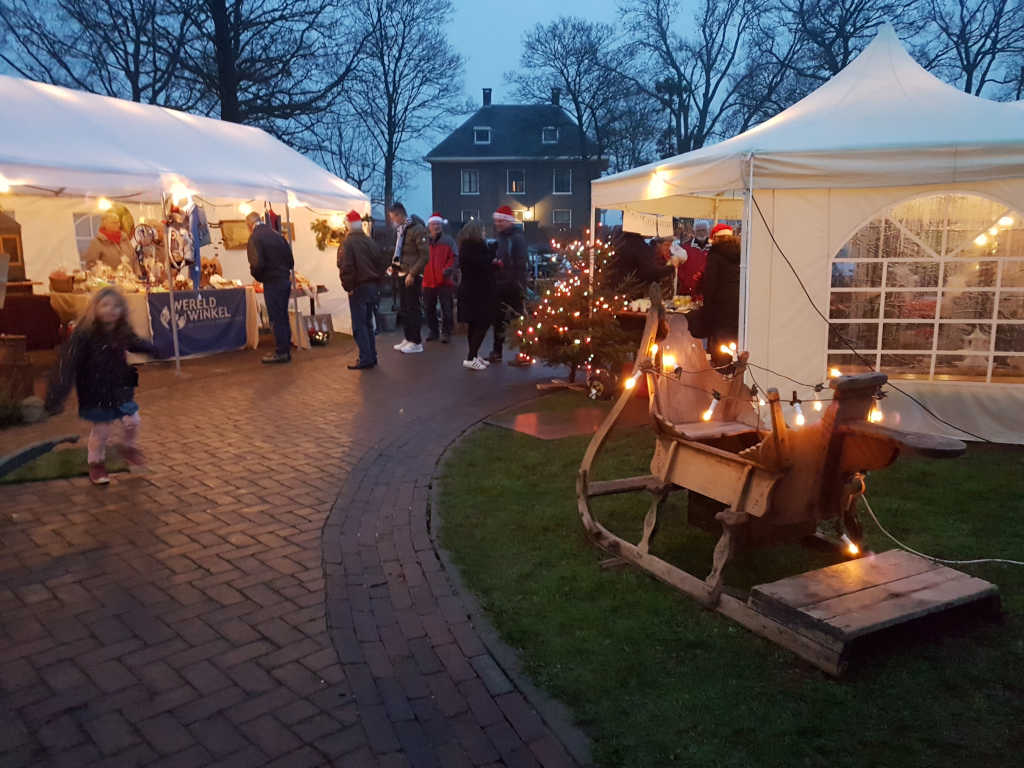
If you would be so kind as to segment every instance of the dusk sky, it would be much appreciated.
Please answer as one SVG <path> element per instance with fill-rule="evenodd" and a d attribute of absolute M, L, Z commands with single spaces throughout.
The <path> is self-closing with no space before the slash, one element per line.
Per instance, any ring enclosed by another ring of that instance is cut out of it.
<path fill-rule="evenodd" d="M 470 96 L 476 105 L 480 103 L 482 87 L 492 87 L 494 103 L 515 103 L 510 88 L 504 81 L 504 73 L 518 66 L 523 33 L 539 22 L 547 23 L 563 15 L 576 15 L 615 24 L 619 17 L 616 0 L 522 0 L 514 3 L 472 0 L 454 0 L 455 16 L 446 31 L 449 40 L 465 59 L 464 96 Z M 410 183 L 404 193 L 404 200 L 410 210 L 425 218 L 430 215 L 431 197 L 429 168 L 411 174 Z M 435 136 L 416 149 L 415 155 L 421 157 L 443 137 Z"/>

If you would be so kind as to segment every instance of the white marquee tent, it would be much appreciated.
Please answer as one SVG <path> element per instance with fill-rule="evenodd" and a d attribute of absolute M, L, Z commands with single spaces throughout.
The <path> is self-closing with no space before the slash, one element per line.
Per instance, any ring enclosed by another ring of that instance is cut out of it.
<path fill-rule="evenodd" d="M 991 440 L 1024 444 L 1024 111 L 1019 103 L 997 103 L 964 93 L 930 75 L 908 55 L 888 24 L 849 66 L 806 98 L 755 128 L 718 144 L 592 182 L 593 208 L 652 214 L 742 220 L 743 250 L 740 343 L 751 351 L 751 361 L 806 383 L 820 382 L 831 364 L 852 373 L 864 364 L 833 338 L 781 254 L 787 256 L 818 309 L 830 317 L 864 357 L 943 418 Z M 884 401 L 887 420 L 909 429 L 965 436 L 933 419 L 901 394 L 895 393 Z M 794 386 L 779 376 L 759 373 L 761 386 L 776 386 L 788 396 Z M 810 398 L 806 387 L 797 396 Z"/>
<path fill-rule="evenodd" d="M 370 211 L 370 200 L 359 190 L 258 128 L 197 116 L 159 106 L 147 105 L 0 75 L 0 101 L 5 105 L 5 118 L 0 124 L 0 207 L 13 212 L 22 229 L 27 279 L 46 282 L 51 271 L 59 267 L 77 268 L 82 230 L 75 218 L 96 210 L 100 196 L 124 204 L 136 217 L 159 218 L 163 196 L 177 189 L 188 189 L 201 199 L 211 224 L 228 219 L 240 219 L 239 204 L 244 203 L 261 213 L 266 201 L 284 218 L 286 207 L 295 228 L 296 271 L 330 289 L 321 303 L 323 311 L 334 315 L 337 330 L 350 330 L 347 305 L 338 280 L 334 249 L 317 250 L 310 222 L 354 209 L 364 214 Z M 227 278 L 249 280 L 245 251 L 222 251 L 220 255 Z M 221 235 L 215 227 L 211 234 L 217 244 Z"/>

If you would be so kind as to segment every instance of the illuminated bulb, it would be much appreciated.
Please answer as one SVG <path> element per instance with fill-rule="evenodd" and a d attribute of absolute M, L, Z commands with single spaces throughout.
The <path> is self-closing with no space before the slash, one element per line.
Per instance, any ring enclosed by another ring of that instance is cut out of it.
<path fill-rule="evenodd" d="M 676 367 L 676 358 L 674 354 L 669 353 L 665 353 L 663 356 L 663 367 L 668 370 L 674 370 Z"/>
<path fill-rule="evenodd" d="M 636 386 L 636 382 L 638 374 L 634 374 L 634 375 L 626 380 L 624 385 L 627 390 L 631 390 Z"/>
<path fill-rule="evenodd" d="M 758 403 L 759 407 L 765 407 L 767 404 L 765 400 L 759 396 L 758 399 Z"/>
<path fill-rule="evenodd" d="M 848 555 L 855 556 L 859 554 L 860 550 L 859 546 L 855 543 L 844 533 L 841 537 L 841 540 Z"/>
<path fill-rule="evenodd" d="M 240 213 L 244 216 L 246 216 L 254 210 L 248 203 L 242 202 L 244 203 L 239 204 L 238 209 Z"/>
<path fill-rule="evenodd" d="M 11 185 L 9 181 L 0 173 L 0 193 L 7 193 L 10 191 Z"/>
<path fill-rule="evenodd" d="M 710 405 L 702 414 L 702 420 L 706 422 L 710 421 L 712 418 L 716 409 L 720 396 L 717 392 L 714 392 Z"/>
<path fill-rule="evenodd" d="M 796 426 L 804 426 L 806 422 L 805 416 L 802 410 L 800 402 L 794 402 L 793 406 L 795 413 L 795 422 Z"/>
<path fill-rule="evenodd" d="M 650 352 L 652 356 L 657 354 L 659 349 L 659 345 L 656 343 L 652 343 Z"/>
<path fill-rule="evenodd" d="M 813 404 L 813 409 L 817 412 L 821 412 L 823 407 L 822 401 L 815 397 Z"/>
<path fill-rule="evenodd" d="M 837 367 L 832 367 L 829 371 L 829 378 L 837 378 L 842 376 L 841 372 Z"/>
<path fill-rule="evenodd" d="M 107 211 L 111 209 L 113 205 L 109 199 L 105 197 L 100 197 L 97 203 L 97 206 L 100 211 Z"/>
<path fill-rule="evenodd" d="M 1009 216 L 1002 216 L 998 222 L 998 226 L 1006 228 L 1012 226 L 1014 223 L 1014 219 Z"/>
<path fill-rule="evenodd" d="M 988 241 L 988 238 L 986 234 L 982 233 L 975 238 L 974 243 L 975 245 L 980 247 L 986 245 Z"/>
<path fill-rule="evenodd" d="M 999 230 L 997 226 L 993 226 L 988 230 L 989 234 L 994 236 L 998 234 Z"/>
<path fill-rule="evenodd" d="M 879 406 L 875 404 L 870 411 L 868 415 L 868 421 L 872 423 L 881 423 L 884 419 L 884 415 L 882 411 Z"/>
<path fill-rule="evenodd" d="M 182 203 L 191 203 L 192 190 L 189 189 L 179 181 L 175 181 L 171 186 L 169 193 L 174 204 L 179 205 Z"/>

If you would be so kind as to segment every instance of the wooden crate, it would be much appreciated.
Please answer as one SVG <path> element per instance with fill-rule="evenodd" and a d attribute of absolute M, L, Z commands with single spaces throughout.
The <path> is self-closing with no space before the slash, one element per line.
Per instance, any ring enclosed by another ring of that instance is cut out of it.
<path fill-rule="evenodd" d="M 894 626 L 970 604 L 987 603 L 993 608 L 998 607 L 998 588 L 992 584 L 901 550 L 891 550 L 754 587 L 750 592 L 749 605 L 753 610 L 838 653 L 844 658 L 854 641 Z"/>

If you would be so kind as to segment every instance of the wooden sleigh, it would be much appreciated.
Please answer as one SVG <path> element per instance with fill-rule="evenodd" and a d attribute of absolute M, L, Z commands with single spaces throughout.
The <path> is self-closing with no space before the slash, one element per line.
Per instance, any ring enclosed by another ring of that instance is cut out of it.
<path fill-rule="evenodd" d="M 594 543 L 624 563 L 635 565 L 756 633 L 787 648 L 833 676 L 843 673 L 851 646 L 864 636 L 913 619 L 979 600 L 998 607 L 998 592 L 992 584 L 899 550 L 863 557 L 752 588 L 744 600 L 723 584 L 723 569 L 738 547 L 793 541 L 815 534 L 821 520 L 833 520 L 850 554 L 859 551 L 862 533 L 855 510 L 868 472 L 889 466 L 902 452 L 947 459 L 964 453 L 965 445 L 957 440 L 901 431 L 867 421 L 875 393 L 888 378 L 880 372 L 832 379 L 832 397 L 817 422 L 793 429 L 786 424 L 778 391 L 764 392 L 768 426 L 762 425 L 755 397 L 745 383 L 747 353 L 739 354 L 735 363 L 720 371 L 709 367 L 702 345 L 690 335 L 684 316 L 667 314 L 655 291 L 633 373 L 633 383 L 645 376 L 656 443 L 649 475 L 611 480 L 591 480 L 591 467 L 634 392 L 631 385 L 622 393 L 587 448 L 577 479 L 578 508 L 584 527 Z M 708 577 L 701 579 L 649 552 L 659 512 L 669 493 L 684 489 L 689 492 L 688 522 L 705 527 L 711 524 L 721 530 Z M 639 542 L 633 543 L 615 535 L 594 518 L 591 498 L 638 491 L 652 494 Z"/>

